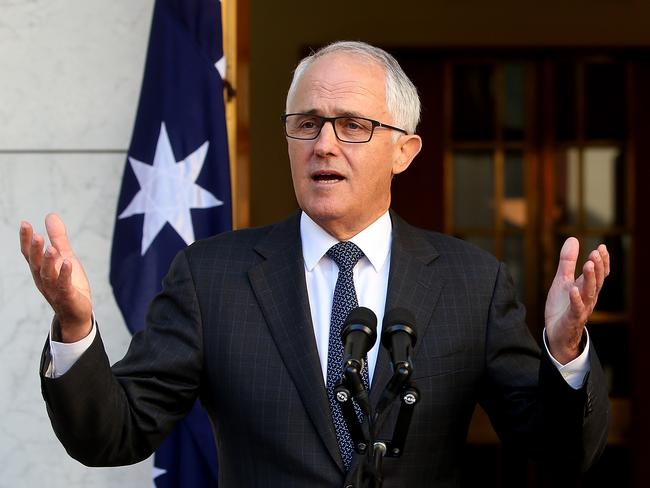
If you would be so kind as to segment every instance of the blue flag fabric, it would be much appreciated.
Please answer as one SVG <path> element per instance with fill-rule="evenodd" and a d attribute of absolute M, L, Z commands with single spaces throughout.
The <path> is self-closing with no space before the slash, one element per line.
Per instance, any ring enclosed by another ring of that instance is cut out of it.
<path fill-rule="evenodd" d="M 118 203 L 112 250 L 110 280 L 117 303 L 132 334 L 142 329 L 148 303 L 161 288 L 161 282 L 177 252 L 194 241 L 232 228 L 229 164 L 222 76 L 223 58 L 220 2 L 216 0 L 157 0 L 155 4 L 145 68 L 137 114 Z M 197 404 L 185 420 L 180 423 L 157 451 L 155 457 L 155 486 L 159 488 L 217 486 L 216 450 L 209 421 Z"/>

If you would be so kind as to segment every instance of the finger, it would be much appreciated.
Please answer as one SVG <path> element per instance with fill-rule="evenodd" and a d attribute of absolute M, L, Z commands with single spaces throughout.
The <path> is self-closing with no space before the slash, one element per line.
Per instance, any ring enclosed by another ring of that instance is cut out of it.
<path fill-rule="evenodd" d="M 65 226 L 61 218 L 56 213 L 51 213 L 46 216 L 45 223 L 47 233 L 51 243 L 59 252 L 63 257 L 68 256 L 73 254 L 73 251 L 68 239 Z"/>
<path fill-rule="evenodd" d="M 87 318 L 82 317 L 85 313 L 83 306 L 80 306 L 78 299 L 79 292 L 72 283 L 73 264 L 71 260 L 63 258 L 60 268 L 56 284 L 55 310 L 60 319 L 62 328 L 64 321 L 82 322 L 89 325 L 91 318 L 89 313 Z"/>
<path fill-rule="evenodd" d="M 42 264 L 43 254 L 44 239 L 41 235 L 37 234 L 33 234 L 29 249 L 28 259 L 30 266 L 31 271 L 35 278 L 40 274 L 40 268 Z"/>
<path fill-rule="evenodd" d="M 43 283 L 48 287 L 57 282 L 58 278 L 57 262 L 61 260 L 59 253 L 53 246 L 48 246 L 43 256 L 43 260 L 40 269 L 40 277 Z"/>
<path fill-rule="evenodd" d="M 21 252 L 28 263 L 29 261 L 29 251 L 33 236 L 33 230 L 32 225 L 25 221 L 22 221 L 20 225 L 19 235 L 20 241 Z"/>
<path fill-rule="evenodd" d="M 604 273 L 605 277 L 609 275 L 610 273 L 610 256 L 607 247 L 603 244 L 601 244 L 598 248 L 599 253 L 603 262 L 604 268 Z"/>
<path fill-rule="evenodd" d="M 575 272 L 579 251 L 579 243 L 577 239 L 573 237 L 569 237 L 564 243 L 560 252 L 560 258 L 556 274 L 556 277 L 561 277 L 571 281 L 575 280 Z"/>
<path fill-rule="evenodd" d="M 588 317 L 586 313 L 587 309 L 583 300 L 582 296 L 578 287 L 575 286 L 571 288 L 569 293 L 570 303 L 570 307 L 569 318 L 580 323 L 579 325 L 584 325 Z"/>
<path fill-rule="evenodd" d="M 605 273 L 604 264 L 602 260 L 601 256 L 598 250 L 595 250 L 590 254 L 589 259 L 594 265 L 595 278 L 596 284 L 596 289 L 595 291 L 597 295 L 600 291 L 604 282 L 605 277 Z"/>
<path fill-rule="evenodd" d="M 61 264 L 56 284 L 61 298 L 66 299 L 70 298 L 73 292 L 72 279 L 71 280 L 72 272 L 72 264 L 68 259 L 64 259 Z"/>
<path fill-rule="evenodd" d="M 594 263 L 589 259 L 583 266 L 583 281 L 580 292 L 582 302 L 589 304 L 595 302 L 596 292 L 597 294 L 596 275 Z"/>

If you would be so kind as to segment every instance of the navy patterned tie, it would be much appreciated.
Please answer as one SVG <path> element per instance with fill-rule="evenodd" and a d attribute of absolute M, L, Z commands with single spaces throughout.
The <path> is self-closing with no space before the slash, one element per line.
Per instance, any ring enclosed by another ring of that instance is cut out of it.
<path fill-rule="evenodd" d="M 352 441 L 339 405 L 335 398 L 334 389 L 343 377 L 343 344 L 341 340 L 342 327 L 350 311 L 358 306 L 358 302 L 353 280 L 353 268 L 364 254 L 353 242 L 339 242 L 328 250 L 327 254 L 337 265 L 339 269 L 333 297 L 328 348 L 327 377 L 327 391 L 334 424 L 341 453 L 346 469 L 350 468 L 353 456 L 353 450 Z M 368 389 L 369 382 L 368 375 L 368 368 L 364 367 L 362 373 L 365 388 Z M 361 418 L 360 409 L 355 405 L 357 416 Z"/>

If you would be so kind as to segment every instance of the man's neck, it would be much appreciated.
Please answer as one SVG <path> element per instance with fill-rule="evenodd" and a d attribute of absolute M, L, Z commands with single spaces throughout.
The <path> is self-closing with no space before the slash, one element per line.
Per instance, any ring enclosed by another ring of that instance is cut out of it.
<path fill-rule="evenodd" d="M 313 222 L 330 235 L 339 241 L 347 241 L 349 240 L 372 225 L 389 211 L 385 210 L 374 217 L 362 223 L 355 222 L 355 225 L 348 225 L 335 221 L 326 221 L 322 222 L 311 218 L 307 213 L 307 215 Z"/>

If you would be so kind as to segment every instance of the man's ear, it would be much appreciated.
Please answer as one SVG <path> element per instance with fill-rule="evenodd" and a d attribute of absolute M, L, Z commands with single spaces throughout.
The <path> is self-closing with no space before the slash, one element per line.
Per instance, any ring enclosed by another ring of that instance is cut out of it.
<path fill-rule="evenodd" d="M 422 139 L 416 134 L 402 135 L 397 141 L 398 147 L 397 149 L 398 153 L 397 157 L 393 165 L 393 174 L 399 174 L 407 169 L 415 157 L 420 151 L 422 147 Z"/>

